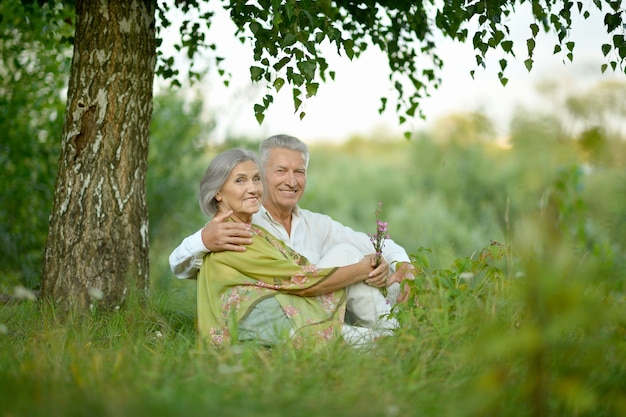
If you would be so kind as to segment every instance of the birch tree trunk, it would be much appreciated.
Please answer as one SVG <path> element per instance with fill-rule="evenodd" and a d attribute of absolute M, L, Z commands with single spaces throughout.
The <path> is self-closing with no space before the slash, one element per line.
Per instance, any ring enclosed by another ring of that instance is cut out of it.
<path fill-rule="evenodd" d="M 135 287 L 146 290 L 148 282 L 148 221 L 145 186 L 156 50 L 155 39 L 155 0 L 76 0 L 76 31 L 60 157 L 42 278 L 42 296 L 65 309 L 73 308 L 86 309 L 96 301 L 104 308 L 114 308 L 123 302 L 126 294 Z"/>

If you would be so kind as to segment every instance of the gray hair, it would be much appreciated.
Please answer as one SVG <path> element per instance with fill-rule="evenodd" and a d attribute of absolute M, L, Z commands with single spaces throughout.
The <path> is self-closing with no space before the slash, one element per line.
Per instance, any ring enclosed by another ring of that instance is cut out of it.
<path fill-rule="evenodd" d="M 212 159 L 200 183 L 199 202 L 200 208 L 207 216 L 212 217 L 216 214 L 218 209 L 217 205 L 218 203 L 215 197 L 221 189 L 236 165 L 243 162 L 252 161 L 258 166 L 261 172 L 262 168 L 255 153 L 245 149 L 237 148 L 222 152 Z"/>
<path fill-rule="evenodd" d="M 295 137 L 283 134 L 279 134 L 270 137 L 264 140 L 259 147 L 259 154 L 262 165 L 264 169 L 269 159 L 270 151 L 275 148 L 284 148 L 302 153 L 305 160 L 305 167 L 308 168 L 309 158 L 309 153 L 308 146 L 302 141 Z"/>

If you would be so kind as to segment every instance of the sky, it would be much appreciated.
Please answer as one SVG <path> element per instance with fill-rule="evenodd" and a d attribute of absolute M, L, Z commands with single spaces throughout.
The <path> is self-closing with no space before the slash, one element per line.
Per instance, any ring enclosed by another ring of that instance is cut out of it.
<path fill-rule="evenodd" d="M 345 140 L 354 135 L 400 135 L 406 131 L 426 130 L 440 118 L 453 113 L 481 111 L 494 122 L 499 134 L 505 137 L 511 116 L 518 107 L 549 110 L 550 102 L 543 97 L 537 85 L 544 80 L 554 80 L 569 91 L 585 89 L 604 79 L 624 77 L 623 72 L 601 74 L 600 65 L 605 62 L 600 49 L 601 43 L 610 43 L 602 22 L 603 14 L 597 12 L 588 19 L 575 18 L 570 39 L 576 43 L 573 63 L 564 62 L 564 56 L 552 56 L 555 35 L 539 34 L 535 53 L 535 65 L 529 74 L 524 65 L 526 40 L 529 36 L 530 15 L 522 10 L 517 12 L 509 24 L 516 47 L 517 59 L 507 58 L 509 62 L 506 72 L 509 83 L 503 87 L 497 76 L 499 55 L 490 52 L 487 58 L 487 69 L 477 68 L 471 43 L 463 44 L 440 38 L 437 52 L 445 63 L 440 75 L 442 83 L 438 90 L 431 90 L 431 95 L 420 103 L 426 119 L 416 118 L 400 126 L 393 102 L 382 115 L 378 111 L 381 96 L 396 97 L 388 78 L 389 72 L 385 55 L 372 47 L 353 62 L 328 47 L 326 54 L 329 65 L 336 73 L 335 80 L 321 84 L 316 96 L 307 100 L 302 106 L 307 116 L 302 120 L 295 114 L 290 89 L 286 87 L 276 94 L 261 126 L 254 117 L 253 105 L 265 94 L 264 86 L 251 84 L 248 68 L 253 64 L 251 46 L 241 44 L 234 35 L 234 27 L 227 14 L 218 11 L 210 33 L 217 39 L 217 54 L 224 57 L 224 68 L 231 73 L 230 84 L 227 89 L 214 71 L 201 85 L 197 85 L 206 101 L 208 112 L 217 120 L 217 128 L 209 140 L 221 141 L 228 135 L 262 139 L 273 134 L 284 133 L 296 136 L 306 142 L 323 141 L 337 142 Z M 469 73 L 475 69 L 474 79 Z M 170 39 L 166 33 L 166 44 Z"/>

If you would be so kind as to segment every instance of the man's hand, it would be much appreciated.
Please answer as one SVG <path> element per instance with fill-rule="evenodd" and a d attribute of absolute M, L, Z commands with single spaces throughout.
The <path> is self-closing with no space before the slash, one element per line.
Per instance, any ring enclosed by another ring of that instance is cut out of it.
<path fill-rule="evenodd" d="M 390 285 L 396 282 L 400 283 L 405 280 L 415 280 L 415 267 L 411 263 L 407 262 L 398 262 L 396 265 L 396 271 L 390 275 L 386 284 Z"/>
<path fill-rule="evenodd" d="M 237 251 L 242 252 L 246 250 L 245 246 L 252 243 L 250 227 L 248 224 L 224 221 L 234 213 L 231 209 L 230 211 L 216 215 L 210 222 L 206 224 L 201 233 L 203 243 L 211 252 L 232 251 Z"/>
<path fill-rule="evenodd" d="M 416 271 L 414 266 L 408 262 L 398 262 L 396 265 L 396 271 L 392 274 L 390 276 L 388 280 L 388 285 L 398 282 L 401 286 L 401 290 L 396 300 L 396 304 L 407 302 L 410 294 L 410 289 L 408 285 L 402 285 L 403 280 L 414 280 Z M 416 302 L 419 306 L 419 303 L 416 297 Z"/>

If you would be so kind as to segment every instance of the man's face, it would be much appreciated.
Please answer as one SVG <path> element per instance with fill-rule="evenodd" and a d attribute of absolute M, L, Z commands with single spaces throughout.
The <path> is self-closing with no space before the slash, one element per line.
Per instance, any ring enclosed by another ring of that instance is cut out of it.
<path fill-rule="evenodd" d="M 269 158 L 265 167 L 266 191 L 264 205 L 271 212 L 274 208 L 281 211 L 292 211 L 300 200 L 304 192 L 306 184 L 306 163 L 303 154 L 297 151 L 281 148 L 275 148 L 270 151 Z"/>

